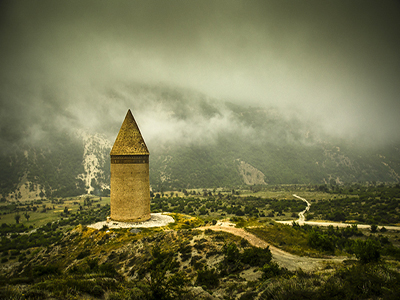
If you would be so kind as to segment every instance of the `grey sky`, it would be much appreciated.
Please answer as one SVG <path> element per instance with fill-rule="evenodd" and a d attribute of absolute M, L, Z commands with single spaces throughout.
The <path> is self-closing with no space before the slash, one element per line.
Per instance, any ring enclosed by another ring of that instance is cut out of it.
<path fill-rule="evenodd" d="M 289 115 L 295 114 L 331 133 L 350 138 L 362 136 L 377 142 L 400 141 L 400 5 L 398 1 L 295 1 L 73 1 L 31 1 L 2 1 L 0 9 L 0 124 L 1 136 L 4 140 L 38 136 L 54 125 L 77 128 L 87 126 L 99 131 L 106 131 L 110 123 L 120 125 L 130 103 L 147 101 L 131 97 L 123 87 L 131 83 L 160 84 L 192 89 L 216 98 L 251 106 L 277 107 Z M 168 112 L 164 112 L 154 105 L 140 110 L 135 116 L 148 132 L 176 132 L 181 128 L 192 128 L 193 122 L 187 126 L 168 118 Z M 115 92 L 118 88 L 128 101 L 112 97 L 111 89 Z M 219 123 L 227 125 L 229 117 L 224 116 Z"/>

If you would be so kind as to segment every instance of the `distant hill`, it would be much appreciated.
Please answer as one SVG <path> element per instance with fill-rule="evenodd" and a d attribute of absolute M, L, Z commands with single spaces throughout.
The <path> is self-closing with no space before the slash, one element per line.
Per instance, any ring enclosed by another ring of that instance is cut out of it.
<path fill-rule="evenodd" d="M 196 92 L 184 90 L 134 86 L 127 88 L 127 93 L 131 93 L 138 99 L 145 99 L 147 105 L 157 107 L 168 112 L 170 119 L 181 126 L 174 135 L 148 141 L 144 135 L 150 151 L 150 182 L 154 191 L 190 188 L 237 187 L 243 185 L 286 184 L 336 184 L 352 182 L 400 182 L 400 144 L 376 148 L 363 147 L 356 143 L 338 139 L 323 134 L 314 126 L 293 117 L 289 118 L 276 109 L 245 107 L 227 102 L 216 101 Z M 3 197 L 9 199 L 30 199 L 42 197 L 57 197 L 74 196 L 89 193 L 105 196 L 109 191 L 110 165 L 109 153 L 113 142 L 107 139 L 100 133 L 91 134 L 82 130 L 72 133 L 49 131 L 45 142 L 40 144 L 18 143 L 0 155 L 0 191 Z M 140 110 L 143 103 L 139 101 L 132 104 L 132 111 Z"/>

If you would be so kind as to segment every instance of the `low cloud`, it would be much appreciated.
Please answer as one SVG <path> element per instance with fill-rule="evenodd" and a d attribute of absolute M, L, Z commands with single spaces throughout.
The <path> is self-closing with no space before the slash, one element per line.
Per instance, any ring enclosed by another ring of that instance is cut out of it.
<path fill-rule="evenodd" d="M 301 120 L 330 135 L 351 140 L 359 139 L 381 145 L 400 141 L 398 113 L 400 109 L 400 87 L 397 82 L 400 75 L 400 9 L 398 2 L 354 1 L 309 1 L 305 2 L 259 1 L 115 1 L 29 1 L 25 2 L 1 1 L 0 44 L 0 138 L 4 146 L 22 140 L 40 140 L 48 130 L 56 128 L 71 130 L 84 128 L 106 134 L 112 141 L 128 108 L 132 108 L 136 119 L 149 140 L 195 141 L 215 138 L 220 132 L 235 131 L 251 134 L 253 129 L 240 124 L 222 103 L 229 101 L 245 107 L 277 108 L 284 118 Z M 195 91 L 209 99 L 183 97 L 177 105 L 166 103 L 164 97 L 175 97 L 158 92 L 164 87 L 168 90 Z M 184 117 L 180 112 L 202 111 L 198 106 L 208 101 L 221 102 L 214 113 Z"/>

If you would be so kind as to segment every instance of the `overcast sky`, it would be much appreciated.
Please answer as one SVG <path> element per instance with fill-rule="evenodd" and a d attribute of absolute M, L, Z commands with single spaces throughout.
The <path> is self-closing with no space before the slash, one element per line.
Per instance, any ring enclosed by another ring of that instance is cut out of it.
<path fill-rule="evenodd" d="M 193 89 L 211 97 L 248 106 L 276 107 L 291 114 L 296 111 L 299 117 L 314 122 L 328 132 L 341 136 L 354 138 L 360 136 L 378 143 L 400 140 L 400 1 L 335 0 L 299 1 L 295 0 L 257 1 L 160 1 L 39 1 L 0 1 L 0 138 L 4 141 L 37 136 L 54 126 L 78 128 L 88 126 L 103 132 L 110 122 L 120 125 L 130 105 L 111 96 L 110 91 L 131 83 L 143 83 L 151 85 L 163 85 Z M 143 126 L 142 131 L 169 132 L 178 125 L 170 120 L 162 124 L 150 119 L 161 116 L 149 113 L 155 107 L 149 107 L 147 112 L 132 113 Z M 132 103 L 145 100 L 132 98 Z"/>

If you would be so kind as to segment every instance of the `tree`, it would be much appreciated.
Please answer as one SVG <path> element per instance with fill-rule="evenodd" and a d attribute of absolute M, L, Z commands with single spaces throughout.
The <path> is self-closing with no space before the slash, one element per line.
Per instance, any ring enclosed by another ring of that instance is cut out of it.
<path fill-rule="evenodd" d="M 16 224 L 19 224 L 19 221 L 21 217 L 19 214 L 16 214 L 14 217 L 16 221 Z"/>
<path fill-rule="evenodd" d="M 27 211 L 26 213 L 25 211 L 24 217 L 25 215 L 26 220 L 29 221 L 30 216 Z"/>
<path fill-rule="evenodd" d="M 308 245 L 316 249 L 320 249 L 320 250 L 329 252 L 334 253 L 336 244 L 335 237 L 335 236 L 324 233 L 319 232 L 319 231 L 314 230 L 309 233 L 308 238 Z"/>
<path fill-rule="evenodd" d="M 371 227 L 371 229 L 370 229 L 372 233 L 376 233 L 377 231 L 378 226 L 374 224 L 372 224 Z"/>
<path fill-rule="evenodd" d="M 234 242 L 224 246 L 224 250 L 225 258 L 224 258 L 227 263 L 234 263 L 238 261 L 240 256 L 239 250 Z"/>

